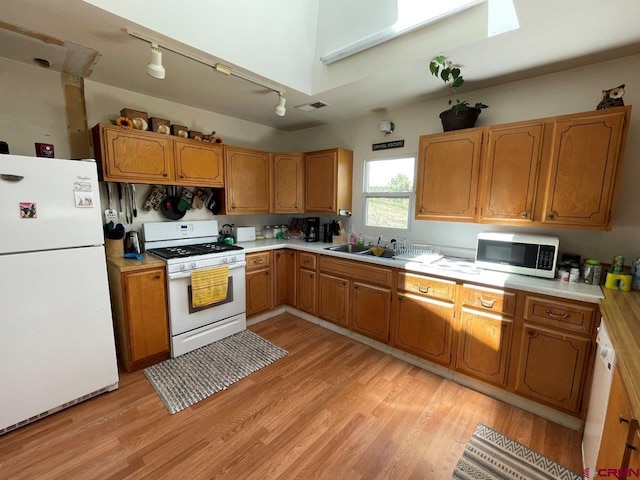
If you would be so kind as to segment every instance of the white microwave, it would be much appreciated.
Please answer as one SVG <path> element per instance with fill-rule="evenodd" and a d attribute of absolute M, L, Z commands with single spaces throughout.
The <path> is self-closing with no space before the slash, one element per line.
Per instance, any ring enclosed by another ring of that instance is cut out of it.
<path fill-rule="evenodd" d="M 475 263 L 480 268 L 547 278 L 555 278 L 555 273 L 558 256 L 559 241 L 558 237 L 525 234 L 488 232 L 478 233 Z"/>

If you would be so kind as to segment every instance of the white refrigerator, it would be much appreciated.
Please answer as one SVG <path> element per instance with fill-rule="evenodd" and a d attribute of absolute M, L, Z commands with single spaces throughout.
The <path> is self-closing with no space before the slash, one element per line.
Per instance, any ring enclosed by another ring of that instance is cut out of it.
<path fill-rule="evenodd" d="M 118 374 L 106 266 L 99 190 L 96 163 L 92 160 L 68 160 L 0 154 L 0 434 L 87 399 L 118 387 Z"/>

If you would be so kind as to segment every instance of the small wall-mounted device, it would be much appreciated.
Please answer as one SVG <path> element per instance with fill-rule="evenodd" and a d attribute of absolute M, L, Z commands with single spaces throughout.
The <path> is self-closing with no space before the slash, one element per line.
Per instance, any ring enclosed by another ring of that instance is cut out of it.
<path fill-rule="evenodd" d="M 379 131 L 383 133 L 388 134 L 392 133 L 394 131 L 395 127 L 394 123 L 389 121 L 381 121 L 379 124 Z"/>

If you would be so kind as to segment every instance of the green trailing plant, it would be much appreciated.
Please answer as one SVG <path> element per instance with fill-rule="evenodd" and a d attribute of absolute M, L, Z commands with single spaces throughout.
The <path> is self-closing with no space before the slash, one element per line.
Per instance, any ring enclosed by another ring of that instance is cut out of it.
<path fill-rule="evenodd" d="M 430 71 L 432 75 L 439 78 L 455 92 L 459 88 L 463 85 L 465 81 L 459 66 L 454 65 L 445 56 L 439 55 L 432 59 L 429 64 Z M 455 105 L 452 98 L 448 101 L 451 109 L 455 115 L 462 111 L 472 108 L 468 101 L 456 99 Z M 476 102 L 473 108 L 478 109 L 488 108 L 488 106 L 480 102 Z"/>

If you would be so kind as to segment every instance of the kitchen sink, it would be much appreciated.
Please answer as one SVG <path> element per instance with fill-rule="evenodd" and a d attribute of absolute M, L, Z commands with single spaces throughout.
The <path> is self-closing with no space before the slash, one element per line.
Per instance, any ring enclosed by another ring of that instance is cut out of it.
<path fill-rule="evenodd" d="M 337 245 L 329 247 L 325 247 L 326 251 L 327 250 L 338 252 L 357 254 L 363 254 L 370 251 L 370 247 L 348 244 L 344 245 Z"/>
<path fill-rule="evenodd" d="M 384 249 L 380 255 L 375 255 L 373 251 L 371 249 L 362 252 L 359 254 L 364 255 L 368 255 L 377 256 L 381 258 L 393 258 L 395 254 L 394 250 L 388 249 Z"/>

